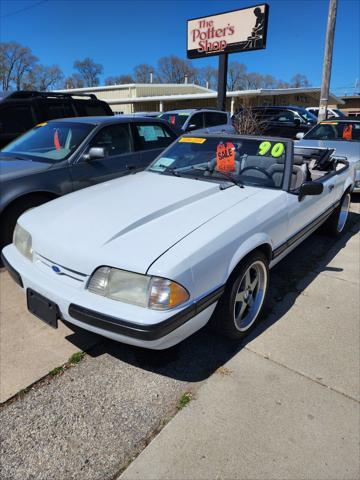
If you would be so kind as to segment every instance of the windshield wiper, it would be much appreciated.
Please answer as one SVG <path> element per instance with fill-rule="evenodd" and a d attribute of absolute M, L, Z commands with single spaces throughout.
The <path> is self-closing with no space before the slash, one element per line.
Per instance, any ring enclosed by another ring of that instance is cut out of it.
<path fill-rule="evenodd" d="M 181 173 L 178 170 L 178 168 L 166 166 L 166 165 L 161 164 L 157 166 L 160 168 L 161 168 L 165 169 L 160 173 L 162 174 L 166 174 L 168 173 L 175 176 L 181 177 Z"/>
<path fill-rule="evenodd" d="M 232 183 L 240 188 L 244 188 L 244 184 L 239 180 L 234 179 L 231 175 L 225 172 L 219 171 L 215 171 L 215 169 L 208 166 L 205 168 L 193 167 L 191 167 L 195 169 L 204 171 L 204 176 L 208 176 L 211 175 L 211 177 L 214 173 L 221 175 Z M 227 187 L 220 186 L 221 189 L 225 189 Z"/>

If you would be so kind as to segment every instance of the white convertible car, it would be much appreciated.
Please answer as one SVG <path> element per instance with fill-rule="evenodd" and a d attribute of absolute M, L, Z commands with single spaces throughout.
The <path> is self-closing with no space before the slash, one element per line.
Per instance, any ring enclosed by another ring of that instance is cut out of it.
<path fill-rule="evenodd" d="M 346 160 L 334 157 L 331 150 L 315 148 L 296 154 L 292 140 L 211 134 L 182 136 L 158 157 L 147 170 L 91 187 L 55 200 L 25 213 L 19 219 L 12 243 L 2 251 L 3 261 L 15 281 L 25 290 L 29 311 L 55 328 L 60 319 L 121 342 L 154 349 L 164 349 L 181 341 L 210 322 L 217 331 L 233 338 L 241 338 L 254 326 L 259 317 L 268 288 L 270 269 L 325 221 L 329 232 L 340 234 L 346 222 L 353 179 Z"/>

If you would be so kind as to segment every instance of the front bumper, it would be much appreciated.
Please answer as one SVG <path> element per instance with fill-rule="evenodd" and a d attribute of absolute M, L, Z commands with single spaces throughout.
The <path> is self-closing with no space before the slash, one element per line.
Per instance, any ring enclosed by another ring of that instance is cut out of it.
<path fill-rule="evenodd" d="M 178 343 L 205 325 L 208 321 L 225 287 L 220 287 L 200 299 L 172 312 L 160 312 L 122 303 L 93 294 L 85 289 L 83 284 L 76 287 L 63 282 L 61 278 L 53 272 L 51 273 L 45 272 L 20 254 L 12 244 L 3 249 L 2 257 L 4 264 L 13 278 L 25 291 L 29 288 L 39 293 L 58 305 L 60 313 L 62 319 L 85 329 L 112 339 L 121 342 L 152 349 L 162 349 L 167 348 Z"/>

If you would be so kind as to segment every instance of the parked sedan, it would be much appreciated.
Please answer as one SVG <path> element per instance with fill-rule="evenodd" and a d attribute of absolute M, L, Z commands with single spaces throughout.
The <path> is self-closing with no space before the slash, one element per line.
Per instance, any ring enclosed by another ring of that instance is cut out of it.
<path fill-rule="evenodd" d="M 354 192 L 360 192 L 360 120 L 348 119 L 336 119 L 329 121 L 323 121 L 317 125 L 306 134 L 298 133 L 297 138 L 301 140 L 296 145 L 306 147 L 320 147 L 331 148 L 335 150 L 336 155 L 342 155 L 346 157 L 353 169 L 355 177 L 354 188 Z"/>
<path fill-rule="evenodd" d="M 166 147 L 176 139 L 177 134 L 168 123 L 159 119 L 116 117 L 89 117 L 58 120 L 42 123 L 4 148 L 0 152 L 0 249 L 11 241 L 16 221 L 20 214 L 27 210 L 67 193 L 108 180 L 145 167 Z"/>
<path fill-rule="evenodd" d="M 118 341 L 153 349 L 164 349 L 179 342 L 210 322 L 217 331 L 230 337 L 240 339 L 257 323 L 269 285 L 269 270 L 320 225 L 326 221 L 328 231 L 336 235 L 342 233 L 348 213 L 351 183 L 348 161 L 331 157 L 331 151 L 314 149 L 319 161 L 308 172 L 303 155 L 293 155 L 293 145 L 290 140 L 265 137 L 223 136 L 215 135 L 183 136 L 162 153 L 147 170 L 70 194 L 26 213 L 18 220 L 13 243 L 3 250 L 4 263 L 15 280 L 25 290 L 29 311 L 53 327 L 57 327 L 59 318 Z"/>

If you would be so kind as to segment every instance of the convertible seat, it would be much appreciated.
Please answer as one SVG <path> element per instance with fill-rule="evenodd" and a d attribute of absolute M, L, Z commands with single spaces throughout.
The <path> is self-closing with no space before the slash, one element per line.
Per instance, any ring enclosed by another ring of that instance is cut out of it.
<path fill-rule="evenodd" d="M 294 161 L 292 173 L 290 189 L 295 190 L 299 188 L 307 179 L 307 168 L 302 155 L 294 154 Z M 272 177 L 276 187 L 281 187 L 283 177 L 285 168 L 285 158 L 277 158 L 277 163 L 273 164 L 268 170 Z"/>

